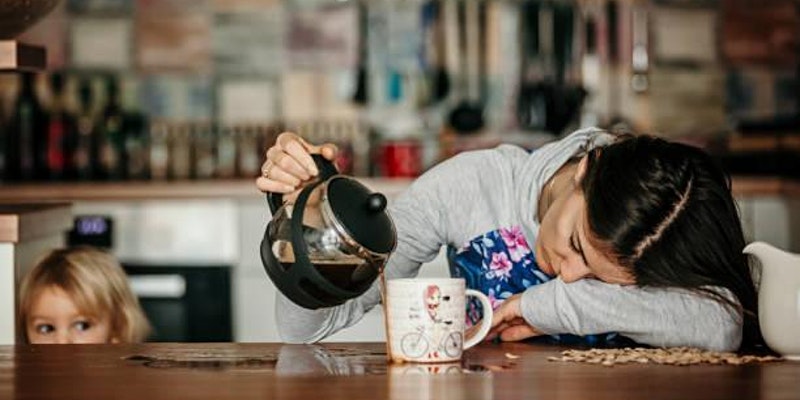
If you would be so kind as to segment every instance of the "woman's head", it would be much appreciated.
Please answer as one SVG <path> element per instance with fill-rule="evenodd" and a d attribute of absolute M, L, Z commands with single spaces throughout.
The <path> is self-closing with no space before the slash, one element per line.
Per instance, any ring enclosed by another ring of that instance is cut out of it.
<path fill-rule="evenodd" d="M 88 247 L 55 250 L 46 255 L 24 278 L 20 290 L 20 306 L 19 319 L 23 337 L 30 343 L 94 343 L 139 342 L 145 339 L 150 328 L 137 300 L 129 287 L 126 275 L 117 261 L 108 253 Z"/>
<path fill-rule="evenodd" d="M 729 177 L 711 156 L 695 147 L 646 136 L 625 138 L 605 148 L 597 148 L 588 153 L 581 187 L 585 200 L 588 240 L 605 255 L 631 274 L 637 285 L 656 287 L 679 287 L 701 292 L 744 311 L 745 323 L 744 343 L 760 342 L 757 324 L 757 295 L 746 256 L 742 253 L 745 243 L 737 208 L 732 196 Z M 733 304 L 710 287 L 725 287 L 735 295 L 739 304 Z"/>
<path fill-rule="evenodd" d="M 701 292 L 744 311 L 745 325 L 744 344 L 760 342 L 756 316 L 756 294 L 746 257 L 742 253 L 745 244 L 737 209 L 731 194 L 729 178 L 712 157 L 698 148 L 648 136 L 626 136 L 611 145 L 595 148 L 577 162 L 567 165 L 575 170 L 569 182 L 544 216 L 536 246 L 545 272 L 561 276 L 565 282 L 590 277 L 613 283 L 658 287 L 678 287 Z M 740 304 L 734 304 L 710 287 L 725 287 L 735 295 Z"/>

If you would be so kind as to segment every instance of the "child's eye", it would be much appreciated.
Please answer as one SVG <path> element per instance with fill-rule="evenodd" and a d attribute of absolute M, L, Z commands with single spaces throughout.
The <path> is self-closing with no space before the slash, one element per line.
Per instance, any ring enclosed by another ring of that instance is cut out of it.
<path fill-rule="evenodd" d="M 79 331 L 85 331 L 89 330 L 92 326 L 91 322 L 87 321 L 78 321 L 74 323 L 74 327 Z"/>
<path fill-rule="evenodd" d="M 55 331 L 55 327 L 53 325 L 49 324 L 38 324 L 40 325 L 36 325 L 35 329 L 37 333 L 42 335 L 46 335 Z"/>

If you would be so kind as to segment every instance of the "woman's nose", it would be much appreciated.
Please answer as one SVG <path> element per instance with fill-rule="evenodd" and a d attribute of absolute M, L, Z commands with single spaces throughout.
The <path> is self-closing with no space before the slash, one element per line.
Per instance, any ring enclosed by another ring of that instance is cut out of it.
<path fill-rule="evenodd" d="M 569 283 L 574 282 L 587 277 L 593 272 L 581 261 L 570 259 L 564 259 L 562 264 L 560 277 L 565 283 Z"/>

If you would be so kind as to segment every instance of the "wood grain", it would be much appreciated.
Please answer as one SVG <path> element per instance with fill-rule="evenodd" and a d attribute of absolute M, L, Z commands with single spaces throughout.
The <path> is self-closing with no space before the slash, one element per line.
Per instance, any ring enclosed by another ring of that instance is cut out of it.
<path fill-rule="evenodd" d="M 218 343 L 214 344 L 69 345 L 0 347 L 0 397 L 20 399 L 190 399 L 323 399 L 327 400 L 390 399 L 623 399 L 643 397 L 650 399 L 796 399 L 800 389 L 800 362 L 757 363 L 743 366 L 721 365 L 670 366 L 660 365 L 624 365 L 611 367 L 548 361 L 548 357 L 557 356 L 564 347 L 524 343 L 482 344 L 467 351 L 461 363 L 441 365 L 411 364 L 387 365 L 384 343 L 360 343 L 305 345 Z M 146 366 L 146 357 L 185 362 Z M 246 359 L 263 361 L 246 364 Z M 216 361 L 218 368 L 208 368 Z"/>

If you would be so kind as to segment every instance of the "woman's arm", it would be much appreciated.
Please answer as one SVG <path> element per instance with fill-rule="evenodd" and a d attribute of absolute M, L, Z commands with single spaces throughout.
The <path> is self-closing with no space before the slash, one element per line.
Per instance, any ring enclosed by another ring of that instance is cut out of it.
<path fill-rule="evenodd" d="M 608 284 L 594 279 L 586 279 L 567 284 L 558 278 L 543 284 L 531 287 L 523 293 L 520 304 L 520 310 L 525 321 L 537 330 L 546 334 L 568 333 L 582 335 L 615 332 L 641 343 L 656 346 L 688 346 L 720 351 L 734 351 L 738 349 L 742 338 L 742 320 L 734 311 L 712 299 L 680 289 L 645 288 Z"/>

